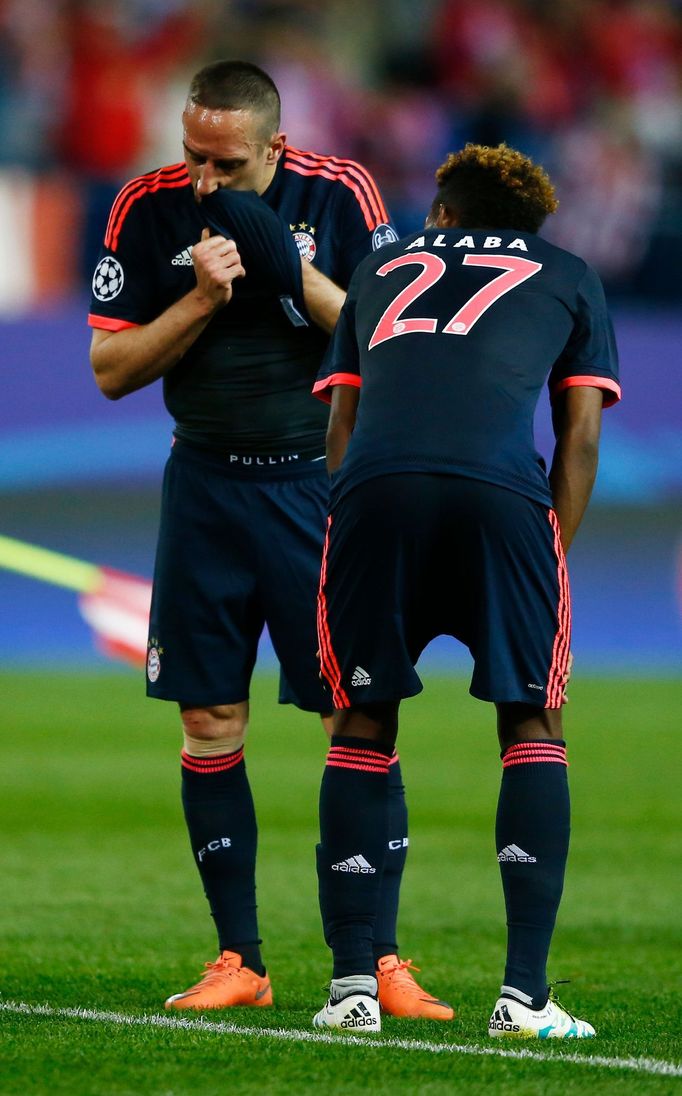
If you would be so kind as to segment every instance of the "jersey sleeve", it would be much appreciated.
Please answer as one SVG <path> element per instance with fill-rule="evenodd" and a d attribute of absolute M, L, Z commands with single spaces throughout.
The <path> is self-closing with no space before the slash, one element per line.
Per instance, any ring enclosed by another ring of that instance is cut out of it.
<path fill-rule="evenodd" d="M 348 161 L 344 171 L 339 175 L 341 183 L 338 216 L 338 237 L 340 241 L 340 262 L 339 277 L 342 285 L 348 285 L 354 271 L 361 260 L 384 245 L 397 241 L 398 235 L 389 215 L 378 187 L 370 173 L 360 165 Z"/>
<path fill-rule="evenodd" d="M 620 401 L 621 395 L 618 370 L 618 356 L 614 333 L 601 282 L 598 275 L 588 266 L 577 288 L 573 330 L 564 349 L 554 365 L 549 378 L 550 395 L 552 399 L 572 386 L 595 387 L 602 389 L 604 408 Z"/>
<path fill-rule="evenodd" d="M 145 242 L 149 237 L 145 206 L 143 201 L 134 202 L 127 211 L 121 204 L 129 187 L 124 187 L 114 203 L 109 224 L 119 208 L 124 210 L 115 235 L 108 230 L 93 274 L 88 322 L 91 327 L 114 331 L 149 323 L 157 314 L 158 304 L 154 287 L 153 271 L 150 267 L 149 249 Z"/>
<path fill-rule="evenodd" d="M 356 300 L 355 287 L 356 279 L 353 278 L 345 301 L 312 390 L 315 395 L 324 402 L 331 403 L 332 389 L 338 385 L 350 385 L 360 388 L 361 383 L 359 351 L 355 326 L 355 312 Z"/>

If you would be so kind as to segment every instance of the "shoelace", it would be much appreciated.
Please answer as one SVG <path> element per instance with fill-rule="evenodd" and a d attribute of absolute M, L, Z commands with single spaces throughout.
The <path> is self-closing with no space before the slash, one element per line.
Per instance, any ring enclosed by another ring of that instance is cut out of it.
<path fill-rule="evenodd" d="M 576 1018 L 561 1002 L 554 988 L 556 985 L 563 984 L 569 984 L 570 980 L 566 979 L 564 980 L 556 980 L 548 984 L 548 992 L 549 1000 L 567 1014 L 574 1023 L 577 1022 Z"/>
<path fill-rule="evenodd" d="M 204 983 L 215 981 L 225 977 L 231 977 L 239 973 L 240 968 L 229 965 L 221 956 L 214 962 L 206 962 L 204 965 L 206 972 L 202 977 L 201 981 Z"/>
<path fill-rule="evenodd" d="M 391 981 L 397 982 L 402 988 L 414 992 L 417 987 L 412 976 L 412 971 L 419 972 L 420 968 L 416 967 L 410 959 L 400 961 L 383 972 L 391 976 Z"/>

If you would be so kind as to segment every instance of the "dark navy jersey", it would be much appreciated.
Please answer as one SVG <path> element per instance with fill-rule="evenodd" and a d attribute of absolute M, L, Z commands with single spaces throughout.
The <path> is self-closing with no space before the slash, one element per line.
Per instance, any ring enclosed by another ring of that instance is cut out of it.
<path fill-rule="evenodd" d="M 235 280 L 233 299 L 213 319 L 178 364 L 163 378 L 164 401 L 175 422 L 175 436 L 191 443 L 230 453 L 269 455 L 289 454 L 316 455 L 323 452 L 327 413 L 309 394 L 329 337 L 312 323 L 303 326 L 281 306 L 281 287 L 266 276 L 254 240 L 244 239 L 243 247 L 251 265 L 243 279 Z M 208 218 L 195 198 L 184 162 L 140 176 L 123 187 L 112 208 L 99 261 L 93 277 L 90 326 L 112 331 L 149 323 L 196 286 L 191 251 L 209 220 L 214 231 L 221 212 L 215 203 Z M 355 266 L 375 248 L 397 238 L 373 178 L 357 163 L 287 148 L 262 199 L 280 217 L 304 258 L 346 290 Z M 240 243 L 232 221 L 224 233 Z"/>
<path fill-rule="evenodd" d="M 363 261 L 353 276 L 348 296 L 313 391 L 328 401 L 333 385 L 348 384 L 361 388 L 356 424 L 342 465 L 333 478 L 333 500 L 358 482 L 385 473 L 411 470 L 464 475 L 512 489 L 545 504 L 552 502 L 544 464 L 534 445 L 533 418 L 542 387 L 548 382 L 552 398 L 573 384 L 601 387 L 605 406 L 620 398 L 615 341 L 599 277 L 583 260 L 532 234 L 498 230 L 470 231 L 454 228 L 414 234 Z"/>

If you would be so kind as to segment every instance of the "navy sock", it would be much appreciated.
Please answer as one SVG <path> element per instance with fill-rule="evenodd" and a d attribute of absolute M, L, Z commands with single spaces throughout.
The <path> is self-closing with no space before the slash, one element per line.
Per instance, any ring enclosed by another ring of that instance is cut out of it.
<path fill-rule="evenodd" d="M 234 752 L 214 757 L 195 757 L 182 750 L 182 801 L 192 849 L 216 926 L 220 951 L 229 950 L 241 954 L 243 964 L 262 976 L 264 970 L 260 954 L 256 911 L 255 874 L 257 828 L 254 806 L 243 757 L 243 747 Z"/>
<path fill-rule="evenodd" d="M 504 988 L 511 987 L 532 999 L 534 1007 L 542 1007 L 547 999 L 546 963 L 563 885 L 570 833 L 570 811 L 565 743 L 560 740 L 542 740 L 513 744 L 502 755 L 503 770 L 496 824 L 496 839 L 507 914 L 508 938 Z"/>
<path fill-rule="evenodd" d="M 397 931 L 397 920 L 400 888 L 407 855 L 408 841 L 408 815 L 399 757 L 395 750 L 389 764 L 388 779 L 388 838 L 374 932 L 374 955 L 375 965 L 385 955 L 398 954 Z"/>
<path fill-rule="evenodd" d="M 325 938 L 333 953 L 333 978 L 357 974 L 374 975 L 373 933 L 388 835 L 388 769 L 392 750 L 364 739 L 332 736 L 320 791 L 320 844 L 316 847 L 320 905 Z"/>

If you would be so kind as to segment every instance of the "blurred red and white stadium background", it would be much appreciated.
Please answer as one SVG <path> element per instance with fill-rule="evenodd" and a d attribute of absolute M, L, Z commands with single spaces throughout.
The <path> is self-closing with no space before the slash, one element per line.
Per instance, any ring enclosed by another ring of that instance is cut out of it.
<path fill-rule="evenodd" d="M 181 156 L 179 117 L 188 78 L 205 62 L 224 55 L 251 58 L 270 71 L 282 91 L 285 130 L 296 145 L 361 159 L 376 175 L 401 232 L 417 228 L 432 197 L 433 173 L 448 151 L 469 140 L 514 144 L 543 162 L 555 180 L 561 205 L 546 234 L 596 265 L 608 289 L 623 359 L 624 405 L 605 416 L 603 460 L 594 504 L 573 553 L 577 653 L 589 663 L 651 669 L 679 666 L 680 634 L 676 597 L 682 492 L 682 415 L 677 364 L 682 337 L 682 287 L 678 257 L 682 249 L 682 6 L 673 0 L 382 0 L 118 0 L 0 0 L 0 327 L 4 364 L 4 397 L 0 409 L 0 532 L 145 575 L 151 571 L 159 478 L 171 430 L 156 387 L 112 406 L 100 398 L 89 374 L 86 316 L 90 276 L 111 200 L 128 177 Z M 65 592 L 0 572 L 0 652 L 7 661 L 89 661 L 89 638 Z M 541 449 L 551 443 L 544 411 L 537 425 Z"/>

